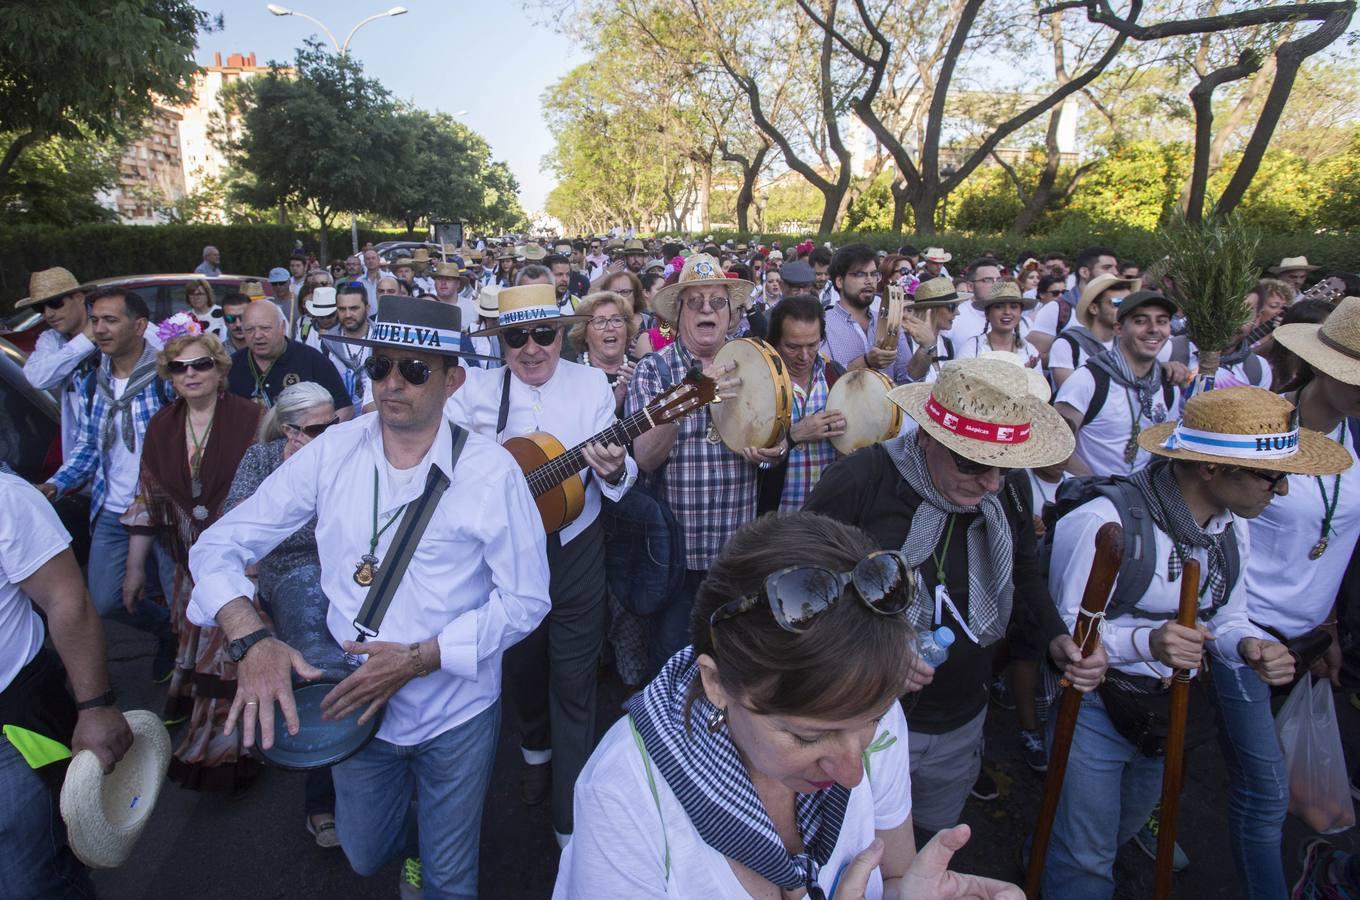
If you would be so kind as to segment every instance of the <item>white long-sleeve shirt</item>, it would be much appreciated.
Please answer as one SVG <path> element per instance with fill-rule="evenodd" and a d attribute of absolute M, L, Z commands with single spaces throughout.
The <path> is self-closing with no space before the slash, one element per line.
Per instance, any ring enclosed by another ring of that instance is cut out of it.
<path fill-rule="evenodd" d="M 34 388 L 59 391 L 63 461 L 68 460 L 76 445 L 84 409 L 84 396 L 72 376 L 83 361 L 96 351 L 95 344 L 82 332 L 70 338 L 55 329 L 49 328 L 38 335 L 33 352 L 24 363 L 24 376 Z"/>
<path fill-rule="evenodd" d="M 1073 628 L 1094 557 L 1096 533 L 1104 523 L 1121 521 L 1112 502 L 1101 496 L 1063 515 L 1056 525 L 1050 568 L 1050 591 L 1068 628 Z M 1238 642 L 1247 637 L 1265 638 L 1264 633 L 1248 621 L 1245 561 L 1250 558 L 1250 533 L 1245 523 L 1226 512 L 1211 519 L 1205 529 L 1216 534 L 1233 525 L 1243 569 L 1221 607 L 1211 620 L 1199 619 L 1217 638 L 1205 645 L 1224 662 L 1237 668 L 1244 664 L 1238 652 Z M 1168 621 L 1125 615 L 1103 621 L 1102 642 L 1113 668 L 1132 675 L 1169 678 L 1174 670 L 1154 660 L 1149 645 L 1150 632 Z M 1176 614 L 1179 604 L 1180 581 L 1168 581 L 1167 568 L 1173 541 L 1162 529 L 1155 529 L 1155 574 L 1137 609 L 1151 612 Z M 1207 550 L 1188 547 L 1190 557 L 1199 561 L 1203 572 L 1208 570 Z M 1204 591 L 1199 602 L 1201 611 L 1211 608 L 1212 598 Z"/>
<path fill-rule="evenodd" d="M 501 653 L 535 628 L 550 610 L 545 533 L 525 480 L 510 455 L 490 440 L 470 433 L 448 487 L 429 522 L 374 640 L 408 643 L 438 638 L 440 669 L 408 682 L 391 698 L 377 736 L 393 744 L 410 746 L 434 737 L 484 711 L 500 696 Z M 336 425 L 293 455 L 265 480 L 253 496 L 221 518 L 200 537 L 189 554 L 195 583 L 188 614 L 194 624 L 211 625 L 224 604 L 255 591 L 244 571 L 315 515 L 322 588 L 330 603 L 326 624 L 337 643 L 356 639 L 356 619 L 368 592 L 352 578 L 372 537 L 375 471 L 380 528 L 422 494 L 430 464 L 448 473 L 452 447 L 450 429 L 442 426 L 429 452 L 399 485 L 384 457 L 377 414 Z M 383 533 L 374 552 L 382 566 L 399 525 Z"/>
<path fill-rule="evenodd" d="M 613 425 L 615 421 L 615 397 L 602 370 L 560 359 L 552 377 L 540 387 L 532 387 L 510 374 L 510 400 L 506 428 L 498 437 L 496 430 L 506 369 L 468 368 L 465 384 L 446 402 L 445 413 L 449 419 L 475 432 L 500 441 L 534 432 L 548 432 L 569 449 Z M 602 495 L 612 500 L 619 500 L 636 480 L 638 468 L 631 455 L 625 459 L 625 477 L 615 485 L 606 484 L 587 468 L 578 473 L 586 481 L 584 507 L 580 516 L 559 532 L 563 546 L 587 528 L 599 515 Z"/>

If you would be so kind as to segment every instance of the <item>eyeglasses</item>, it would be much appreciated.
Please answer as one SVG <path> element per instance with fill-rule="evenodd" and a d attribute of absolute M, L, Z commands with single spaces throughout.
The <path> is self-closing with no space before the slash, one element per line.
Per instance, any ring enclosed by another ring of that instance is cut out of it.
<path fill-rule="evenodd" d="M 364 360 L 364 367 L 372 381 L 376 383 L 385 380 L 395 367 L 407 383 L 413 386 L 423 385 L 429 380 L 431 373 L 430 366 L 421 360 L 404 359 L 397 362 L 386 356 L 376 355 Z"/>
<path fill-rule="evenodd" d="M 862 560 L 850 572 L 838 573 L 823 567 L 796 566 L 778 570 L 766 578 L 759 596 L 745 596 L 729 602 L 715 610 L 708 621 L 711 629 L 721 622 L 756 608 L 764 598 L 779 627 L 791 633 L 806 632 L 814 619 L 838 601 L 847 586 L 854 588 L 855 594 L 864 605 L 880 615 L 899 615 L 911 604 L 913 591 L 908 589 L 915 581 L 901 551 L 876 551 Z"/>
<path fill-rule="evenodd" d="M 1237 468 L 1235 471 L 1244 472 L 1267 483 L 1272 490 L 1276 489 L 1281 482 L 1288 478 L 1289 473 L 1271 472 L 1247 468 Z"/>
<path fill-rule="evenodd" d="M 224 314 L 223 319 L 226 324 L 230 325 L 242 320 L 243 318 L 243 314 Z"/>
<path fill-rule="evenodd" d="M 508 346 L 513 349 L 519 349 L 525 346 L 531 336 L 537 345 L 545 347 L 552 345 L 557 335 L 557 330 L 548 326 L 537 326 L 531 329 L 525 328 L 510 328 L 501 335 Z"/>
<path fill-rule="evenodd" d="M 975 277 L 971 280 L 976 284 L 993 284 L 1001 279 L 998 277 L 989 276 L 987 277 Z"/>
<path fill-rule="evenodd" d="M 621 328 L 625 326 L 625 319 L 620 314 L 606 317 L 602 316 L 593 317 L 590 321 L 590 325 L 594 330 L 599 331 L 614 328 Z"/>
<path fill-rule="evenodd" d="M 167 371 L 172 374 L 183 374 L 191 369 L 198 372 L 205 372 L 214 368 L 216 363 L 209 355 L 186 360 L 172 360 L 167 363 Z"/>
<path fill-rule="evenodd" d="M 979 463 L 969 459 L 946 447 L 956 468 L 960 474 L 969 475 L 983 475 L 1001 467 L 995 465 Z"/>
<path fill-rule="evenodd" d="M 1042 292 L 1042 296 L 1051 297 L 1060 297 L 1064 292 L 1060 287 Z"/>
<path fill-rule="evenodd" d="M 334 417 L 329 422 L 301 426 L 285 423 L 281 425 L 282 430 L 291 437 L 295 437 L 300 434 L 305 436 L 309 439 L 314 439 L 322 434 L 330 427 L 338 423 L 338 417 Z"/>
<path fill-rule="evenodd" d="M 613 292 L 625 297 L 630 297 L 634 296 L 635 292 L 631 286 L 626 288 L 616 289 Z"/>
<path fill-rule="evenodd" d="M 716 313 L 728 308 L 730 301 L 727 296 L 713 297 L 691 296 L 685 300 L 685 307 L 694 312 L 710 311 Z"/>

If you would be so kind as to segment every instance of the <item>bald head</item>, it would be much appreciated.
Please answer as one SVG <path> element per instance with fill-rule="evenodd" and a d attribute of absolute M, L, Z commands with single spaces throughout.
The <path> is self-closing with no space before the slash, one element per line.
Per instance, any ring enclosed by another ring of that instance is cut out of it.
<path fill-rule="evenodd" d="M 286 345 L 286 335 L 287 323 L 285 316 L 278 306 L 268 301 L 256 301 L 247 306 L 242 319 L 246 339 L 252 354 L 260 361 L 272 361 L 282 355 Z"/>

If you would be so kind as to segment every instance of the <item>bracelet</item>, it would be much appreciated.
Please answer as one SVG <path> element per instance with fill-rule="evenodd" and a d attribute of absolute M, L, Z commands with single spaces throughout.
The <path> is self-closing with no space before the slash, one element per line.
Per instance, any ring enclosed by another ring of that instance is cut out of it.
<path fill-rule="evenodd" d="M 415 672 L 415 677 L 423 677 L 429 674 L 429 670 L 426 666 L 421 655 L 420 643 L 416 642 L 409 645 L 409 649 L 413 652 L 413 661 Z"/>

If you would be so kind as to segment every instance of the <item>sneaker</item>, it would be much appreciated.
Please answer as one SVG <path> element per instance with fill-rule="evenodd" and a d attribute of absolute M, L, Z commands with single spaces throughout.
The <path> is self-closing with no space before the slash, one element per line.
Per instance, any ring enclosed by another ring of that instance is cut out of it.
<path fill-rule="evenodd" d="M 996 799 L 999 795 L 999 789 L 993 777 L 983 767 L 980 771 L 975 783 L 970 790 L 971 796 L 980 800 L 988 801 Z"/>
<path fill-rule="evenodd" d="M 1157 844 L 1158 838 L 1160 805 L 1152 813 L 1146 823 L 1135 836 L 1134 840 L 1139 848 L 1151 859 L 1155 862 L 1157 855 Z M 1182 872 L 1189 867 L 1190 861 L 1177 841 L 1173 845 L 1173 854 L 1172 871 L 1176 873 Z"/>
<path fill-rule="evenodd" d="M 1048 764 L 1047 750 L 1040 732 L 1036 730 L 1022 730 L 1020 732 L 1020 739 L 1022 746 L 1022 755 L 1027 766 L 1032 770 L 1039 773 L 1047 772 Z"/>
<path fill-rule="evenodd" d="M 420 858 L 407 857 L 403 863 L 399 881 L 399 897 L 403 900 L 420 900 L 423 896 L 421 865 Z"/>
<path fill-rule="evenodd" d="M 540 764 L 523 764 L 520 779 L 520 789 L 521 799 L 524 804 L 530 806 L 536 806 L 542 804 L 548 797 L 551 785 L 551 762 Z"/>
<path fill-rule="evenodd" d="M 154 684 L 163 684 L 168 683 L 175 669 L 178 646 L 174 639 L 164 639 L 158 642 L 157 650 L 152 662 L 152 671 L 151 676 Z"/>
<path fill-rule="evenodd" d="M 989 687 L 989 694 L 991 701 L 1001 708 L 1007 710 L 1014 710 L 1016 706 L 1008 684 L 1003 676 L 997 676 L 992 681 Z"/>
<path fill-rule="evenodd" d="M 1306 843 L 1301 852 L 1303 862 L 1301 875 L 1293 886 L 1289 900 L 1331 900 L 1339 895 L 1334 891 L 1329 883 L 1329 864 L 1334 851 L 1332 845 L 1324 839 L 1314 838 Z"/>
<path fill-rule="evenodd" d="M 319 815 L 306 817 L 306 830 L 314 839 L 317 846 L 326 849 L 334 848 L 340 846 L 333 815 L 318 814 Z M 320 822 L 316 821 L 320 817 Z"/>

